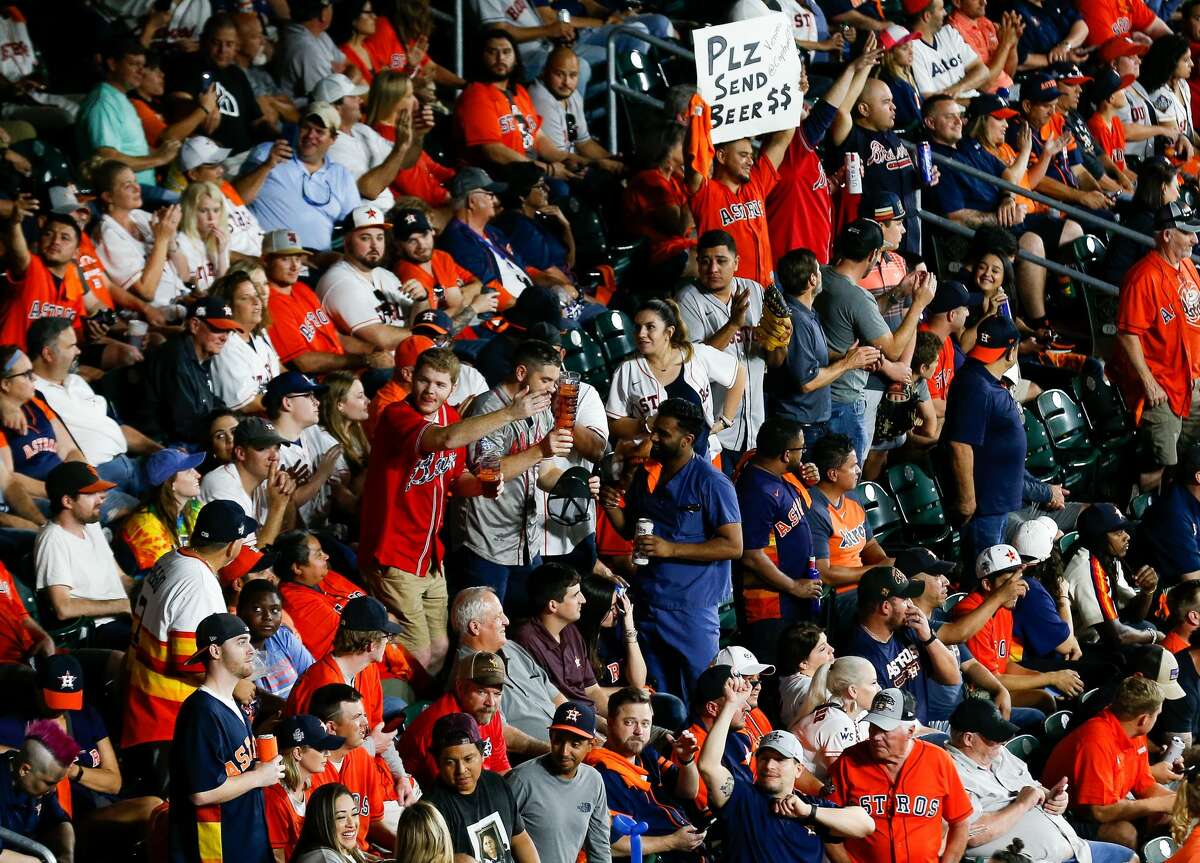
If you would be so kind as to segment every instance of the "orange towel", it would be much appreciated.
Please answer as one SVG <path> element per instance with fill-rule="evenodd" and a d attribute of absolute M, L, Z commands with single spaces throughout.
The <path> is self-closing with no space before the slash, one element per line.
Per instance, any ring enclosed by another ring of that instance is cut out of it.
<path fill-rule="evenodd" d="M 711 138 L 711 109 L 698 92 L 691 99 L 688 106 L 689 148 L 688 158 L 693 170 L 702 177 L 709 177 L 715 152 Z"/>

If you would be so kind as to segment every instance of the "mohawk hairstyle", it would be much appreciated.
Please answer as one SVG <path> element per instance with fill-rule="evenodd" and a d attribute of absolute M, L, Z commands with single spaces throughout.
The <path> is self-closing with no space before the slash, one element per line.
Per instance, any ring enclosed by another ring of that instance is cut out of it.
<path fill-rule="evenodd" d="M 52 720 L 35 720 L 27 723 L 25 730 L 26 741 L 34 740 L 41 744 L 60 765 L 66 766 L 72 764 L 79 753 L 80 747 L 78 743 Z"/>

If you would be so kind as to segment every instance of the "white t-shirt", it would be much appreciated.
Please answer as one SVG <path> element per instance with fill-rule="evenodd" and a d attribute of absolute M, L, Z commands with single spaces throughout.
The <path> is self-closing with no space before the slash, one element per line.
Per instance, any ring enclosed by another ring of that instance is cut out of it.
<path fill-rule="evenodd" d="M 549 492 L 540 491 L 543 497 L 543 510 L 545 514 L 545 534 L 543 555 L 565 555 L 573 551 L 576 546 L 596 529 L 596 507 L 594 503 L 589 507 L 588 518 L 575 525 L 564 525 L 551 518 L 549 512 Z M 584 382 L 580 382 L 575 424 L 584 426 L 596 432 L 607 442 L 609 435 L 605 409 L 597 389 Z M 594 463 L 573 451 L 568 456 L 551 458 L 550 465 L 565 470 L 579 465 L 591 471 Z"/>
<path fill-rule="evenodd" d="M 821 38 L 816 15 L 802 3 L 795 0 L 779 0 L 780 9 L 789 16 L 793 24 L 793 36 L 796 41 L 819 42 Z"/>
<path fill-rule="evenodd" d="M 449 404 L 457 409 L 466 399 L 476 397 L 490 390 L 485 378 L 474 366 L 464 363 L 460 367 L 459 376 L 455 388 L 447 400 Z"/>
<path fill-rule="evenodd" d="M 483 25 L 498 23 L 510 24 L 522 28 L 536 28 L 544 25 L 536 10 L 534 0 L 469 0 L 469 7 L 475 14 Z M 549 44 L 544 38 L 518 43 L 518 49 L 524 59 L 535 56 Z"/>
<path fill-rule="evenodd" d="M 368 125 L 359 122 L 348 132 L 344 131 L 338 134 L 327 153 L 329 160 L 344 166 L 356 181 L 368 172 L 383 163 L 391 152 L 394 145 Z M 391 189 L 386 187 L 375 200 L 362 202 L 381 208 L 386 212 L 395 205 L 395 199 Z"/>
<path fill-rule="evenodd" d="M 608 416 L 612 418 L 629 417 L 640 420 L 646 420 L 656 415 L 660 404 L 668 398 L 666 390 L 654 375 L 645 359 L 639 356 L 623 361 L 614 374 L 606 407 Z M 739 364 L 734 357 L 705 344 L 694 344 L 691 359 L 683 363 L 683 379 L 700 397 L 706 423 L 711 427 L 716 422 L 712 383 L 727 388 L 733 385 Z M 722 450 L 718 437 L 713 434 L 710 438 L 708 455 L 713 458 Z"/>
<path fill-rule="evenodd" d="M 772 10 L 760 0 L 737 0 L 729 11 L 729 18 L 731 22 L 747 20 L 771 14 Z"/>
<path fill-rule="evenodd" d="M 84 525 L 84 538 L 77 537 L 51 520 L 41 528 L 35 541 L 34 556 L 37 590 L 43 590 L 50 586 L 61 585 L 67 586 L 74 597 L 95 601 L 123 599 L 126 595 L 115 559 L 100 525 L 96 523 Z M 94 618 L 97 624 L 101 625 L 115 619 L 110 616 Z"/>
<path fill-rule="evenodd" d="M 345 259 L 331 266 L 317 283 L 315 291 L 339 332 L 350 334 L 365 326 L 382 323 L 393 326 L 402 325 L 403 319 L 393 304 L 384 298 L 399 291 L 402 283 L 391 271 L 383 267 L 374 267 L 368 275 L 363 273 Z"/>
<path fill-rule="evenodd" d="M 307 466 L 310 472 L 314 475 L 321 459 L 331 446 L 336 443 L 331 436 L 323 436 L 320 426 L 311 426 L 303 431 L 297 441 L 290 445 L 281 446 L 279 453 L 279 469 L 290 469 L 301 464 Z M 330 491 L 328 481 L 311 499 L 299 508 L 300 515 L 310 524 L 314 523 L 314 519 L 320 520 L 328 514 L 330 503 Z M 326 444 L 326 437 L 330 442 Z"/>
<path fill-rule="evenodd" d="M 558 147 L 567 152 L 575 152 L 577 144 L 591 140 L 584 109 L 582 96 L 577 89 L 566 99 L 565 103 L 548 90 L 539 78 L 530 86 L 528 91 L 535 108 L 542 119 L 541 131 Z M 570 133 L 572 124 L 576 134 L 572 140 Z M 573 123 L 568 121 L 567 114 L 572 116 Z"/>
<path fill-rule="evenodd" d="M 258 485 L 250 495 L 245 492 L 235 464 L 231 463 L 217 468 L 204 476 L 201 482 L 199 499 L 203 504 L 215 500 L 228 500 L 238 503 L 246 514 L 256 519 L 260 526 L 265 523 L 269 512 L 265 480 Z M 245 541 L 246 545 L 256 546 L 256 535 L 248 535 Z"/>
<path fill-rule="evenodd" d="M 142 210 L 133 210 L 130 217 L 141 236 L 135 237 L 107 213 L 101 220 L 99 240 L 96 244 L 97 252 L 113 282 L 126 289 L 141 279 L 146 262 L 154 243 L 151 225 L 151 214 Z M 168 256 L 152 302 L 157 305 L 165 305 L 174 301 L 176 297 L 187 292 L 187 288 Z"/>
<path fill-rule="evenodd" d="M 1092 577 L 1091 566 L 1092 561 L 1090 552 L 1082 550 L 1073 556 L 1065 565 L 1064 574 L 1073 620 L 1073 629 L 1080 641 L 1086 643 L 1095 643 L 1100 636 L 1092 628 L 1106 620 L 1097 593 L 1098 588 Z M 1111 599 L 1118 611 L 1136 596 L 1136 590 L 1128 583 L 1121 561 L 1116 561 L 1116 574 L 1109 573 L 1109 583 L 1112 592 Z"/>
<path fill-rule="evenodd" d="M 250 342 L 246 342 L 236 333 L 231 334 L 222 350 L 212 361 L 210 369 L 214 392 L 225 405 L 236 408 L 242 407 L 263 391 L 270 380 L 279 375 L 281 367 L 279 357 L 265 331 L 251 336 Z"/>
<path fill-rule="evenodd" d="M 18 20 L 2 15 L 0 19 L 0 76 L 11 82 L 30 76 L 35 69 L 37 57 L 26 23 L 23 19 Z"/>
<path fill-rule="evenodd" d="M 213 12 L 210 0 L 180 0 L 173 10 L 171 19 L 166 29 L 164 42 L 172 43 L 186 39 L 199 40 L 203 28 L 208 19 L 212 17 Z"/>
<path fill-rule="evenodd" d="M 827 778 L 829 766 L 849 747 L 866 739 L 868 735 L 867 723 L 852 717 L 838 705 L 823 705 L 799 721 L 792 729 L 804 749 L 803 765 L 819 779 L 823 780 Z"/>
<path fill-rule="evenodd" d="M 925 96 L 942 91 L 965 78 L 967 68 L 979 59 L 976 53 L 965 41 L 957 29 L 947 23 L 934 36 L 932 47 L 922 39 L 912 41 L 913 51 L 912 69 L 919 94 Z M 977 90 L 957 94 L 963 96 L 976 96 Z"/>
<path fill-rule="evenodd" d="M 779 681 L 781 704 L 780 718 L 782 727 L 790 727 L 798 721 L 802 704 L 809 691 L 812 681 L 812 677 L 801 673 L 781 676 Z"/>
<path fill-rule="evenodd" d="M 120 425 L 107 414 L 107 400 L 102 396 L 97 395 L 83 378 L 75 374 L 69 374 L 62 385 L 35 376 L 35 386 L 49 406 L 58 414 L 89 463 L 93 465 L 101 465 L 128 451 L 126 439 Z"/>
<path fill-rule="evenodd" d="M 201 240 L 180 232 L 176 236 L 177 244 L 181 254 L 187 263 L 187 272 L 182 276 L 184 281 L 192 284 L 199 290 L 207 292 L 211 287 L 216 278 L 214 263 L 210 258 L 208 249 Z"/>

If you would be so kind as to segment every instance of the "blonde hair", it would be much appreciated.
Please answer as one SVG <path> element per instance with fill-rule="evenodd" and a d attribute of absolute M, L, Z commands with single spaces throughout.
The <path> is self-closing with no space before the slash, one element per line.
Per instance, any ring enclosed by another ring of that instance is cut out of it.
<path fill-rule="evenodd" d="M 821 666 L 814 674 L 807 694 L 798 712 L 798 718 L 804 718 L 822 704 L 844 701 L 850 686 L 862 685 L 877 679 L 875 668 L 869 661 L 862 657 L 853 655 L 847 655 Z"/>
<path fill-rule="evenodd" d="M 282 784 L 290 790 L 297 791 L 308 788 L 311 783 L 311 776 L 303 776 L 301 771 L 300 760 L 292 754 L 311 748 L 307 746 L 297 746 L 284 750 L 283 765 L 284 773 Z"/>
<path fill-rule="evenodd" d="M 897 50 L 888 50 L 883 53 L 881 58 L 880 69 L 890 77 L 894 79 L 906 82 L 916 90 L 917 86 L 911 63 L 907 66 L 902 66 L 897 62 Z"/>
<path fill-rule="evenodd" d="M 220 229 L 227 234 L 229 230 L 228 209 L 224 195 L 215 183 L 204 181 L 191 183 L 184 191 L 180 199 L 181 217 L 179 228 L 180 232 L 196 240 L 201 239 L 197 226 L 197 213 L 204 199 L 210 198 L 217 202 L 220 208 L 219 223 Z M 217 251 L 216 241 L 211 235 L 203 242 L 209 254 L 214 256 Z"/>
<path fill-rule="evenodd" d="M 327 375 L 323 381 L 329 388 L 322 396 L 320 402 L 320 425 L 343 446 L 343 455 L 353 469 L 358 470 L 365 468 L 370 449 L 369 442 L 361 422 L 349 420 L 338 408 L 338 404 L 346 398 L 357 377 L 349 371 L 337 371 Z"/>
<path fill-rule="evenodd" d="M 452 837 L 441 813 L 431 804 L 423 799 L 404 809 L 397 825 L 394 859 L 406 863 L 452 863 L 454 858 Z"/>
<path fill-rule="evenodd" d="M 397 106 L 411 95 L 413 87 L 412 81 L 409 76 L 390 70 L 386 70 L 376 74 L 371 84 L 367 99 L 366 124 L 371 125 L 389 120 L 394 116 Z"/>
<path fill-rule="evenodd" d="M 1200 768 L 1200 746 L 1192 746 L 1185 750 L 1183 757 L 1185 765 L 1185 774 L 1176 793 L 1175 803 L 1169 818 L 1170 834 L 1177 844 L 1182 846 L 1187 840 L 1195 820 L 1200 817 Z"/>

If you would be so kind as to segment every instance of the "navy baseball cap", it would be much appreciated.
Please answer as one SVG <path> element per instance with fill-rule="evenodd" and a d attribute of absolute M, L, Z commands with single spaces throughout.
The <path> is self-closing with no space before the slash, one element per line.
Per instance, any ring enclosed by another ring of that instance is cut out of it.
<path fill-rule="evenodd" d="M 452 318 L 444 311 L 439 309 L 427 309 L 415 316 L 411 327 L 412 333 L 425 335 L 435 338 L 453 333 L 454 329 Z"/>
<path fill-rule="evenodd" d="M 979 117 L 987 115 L 1000 119 L 1009 119 L 1019 116 L 1019 112 L 1013 109 L 1006 100 L 995 94 L 986 93 L 973 98 L 968 105 L 967 113 L 971 117 Z"/>
<path fill-rule="evenodd" d="M 858 608 L 872 608 L 887 599 L 894 598 L 911 599 L 921 596 L 926 586 L 923 582 L 911 581 L 904 572 L 893 566 L 880 566 L 871 569 L 861 577 L 857 591 Z"/>
<path fill-rule="evenodd" d="M 596 722 L 594 709 L 589 703 L 568 700 L 559 705 L 555 712 L 549 729 L 563 731 L 594 740 Z"/>
<path fill-rule="evenodd" d="M 239 504 L 233 501 L 221 499 L 206 503 L 198 514 L 192 534 L 192 545 L 196 545 L 198 541 L 202 543 L 221 544 L 242 540 L 256 532 L 258 528 L 257 522 L 246 515 Z"/>
<path fill-rule="evenodd" d="M 995 314 L 982 321 L 977 330 L 977 342 L 968 355 L 985 363 L 995 362 L 1020 341 L 1020 333 L 1013 321 L 1003 314 Z"/>
<path fill-rule="evenodd" d="M 1057 80 L 1051 75 L 1037 71 L 1027 76 L 1021 85 L 1020 94 L 1022 100 L 1045 103 L 1057 100 L 1062 95 L 1057 86 Z"/>
<path fill-rule="evenodd" d="M 917 547 L 897 551 L 894 561 L 895 568 L 910 578 L 921 573 L 934 575 L 941 574 L 947 574 L 954 569 L 954 564 L 940 559 L 929 550 Z"/>
<path fill-rule="evenodd" d="M 231 309 L 223 300 L 213 297 L 209 297 L 199 301 L 191 308 L 190 317 L 201 320 L 212 329 L 222 331 L 243 331 L 243 327 L 236 320 Z"/>
<path fill-rule="evenodd" d="M 927 314 L 947 313 L 957 308 L 969 306 L 970 300 L 969 292 L 962 282 L 951 280 L 938 282 L 935 295 L 933 299 L 926 308 Z"/>
<path fill-rule="evenodd" d="M 733 676 L 733 667 L 726 665 L 715 665 L 704 669 L 699 676 L 693 689 L 692 704 L 693 708 L 701 708 L 709 702 L 724 698 L 725 683 Z"/>
<path fill-rule="evenodd" d="M 427 232 L 431 230 L 431 226 L 425 214 L 422 210 L 410 208 L 396 209 L 391 214 L 394 236 L 397 241 L 405 241 L 414 234 Z"/>
<path fill-rule="evenodd" d="M 353 631 L 381 631 L 394 636 L 402 631 L 400 626 L 394 623 L 388 618 L 387 609 L 378 599 L 366 595 L 353 598 L 346 603 L 341 616 L 340 625 L 342 629 Z"/>
<path fill-rule="evenodd" d="M 1113 503 L 1095 503 L 1081 513 L 1077 522 L 1077 527 L 1081 534 L 1096 536 L 1116 531 L 1128 530 L 1134 525 Z"/>
<path fill-rule="evenodd" d="M 285 397 L 311 393 L 321 394 L 328 390 L 328 386 L 317 383 L 302 373 L 293 371 L 287 371 L 273 378 L 267 385 L 262 399 L 265 405 L 279 405 Z"/>
<path fill-rule="evenodd" d="M 275 730 L 279 750 L 283 751 L 300 746 L 304 746 L 321 751 L 328 752 L 340 749 L 345 743 L 344 737 L 328 733 L 323 724 L 317 717 L 309 714 L 300 714 L 283 720 Z"/>
<path fill-rule="evenodd" d="M 906 214 L 903 204 L 899 196 L 892 192 L 884 190 L 867 192 L 864 196 L 859 208 L 860 215 L 882 223 L 904 218 Z"/>
<path fill-rule="evenodd" d="M 1120 75 L 1111 66 L 1105 66 L 1096 73 L 1095 78 L 1087 91 L 1088 101 L 1093 105 L 1097 105 L 1109 99 L 1115 93 L 1130 86 L 1137 78 L 1133 75 Z"/>
<path fill-rule="evenodd" d="M 219 646 L 231 639 L 244 635 L 250 634 L 247 624 L 235 615 L 225 612 L 211 614 L 204 618 L 197 627 L 196 634 L 196 641 L 197 651 L 184 663 L 189 665 L 194 663 L 206 656 L 209 647 L 215 645 Z"/>
<path fill-rule="evenodd" d="M 164 448 L 150 455 L 146 461 L 146 469 L 147 477 L 151 486 L 160 486 L 177 473 L 198 467 L 206 457 L 206 452 L 189 453 L 173 448 Z"/>

